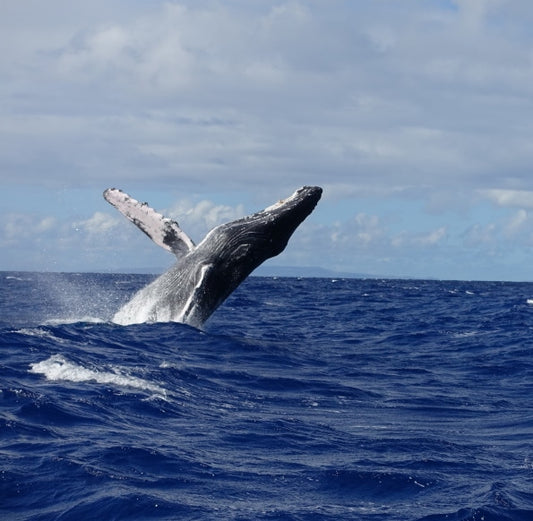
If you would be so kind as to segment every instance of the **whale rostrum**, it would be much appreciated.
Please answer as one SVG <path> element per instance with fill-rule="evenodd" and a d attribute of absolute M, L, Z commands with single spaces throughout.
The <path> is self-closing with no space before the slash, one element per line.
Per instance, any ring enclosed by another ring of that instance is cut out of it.
<path fill-rule="evenodd" d="M 177 261 L 171 268 L 138 292 L 113 317 L 114 322 L 125 325 L 135 323 L 176 321 L 200 327 L 249 274 L 264 261 L 281 253 L 295 230 L 313 210 L 321 197 L 322 188 L 314 186 L 304 186 L 288 197 L 258 212 L 213 228 L 197 246 L 175 220 L 165 217 L 144 203 L 139 202 L 120 190 L 113 188 L 104 191 L 104 198 L 160 246 L 176 255 Z"/>

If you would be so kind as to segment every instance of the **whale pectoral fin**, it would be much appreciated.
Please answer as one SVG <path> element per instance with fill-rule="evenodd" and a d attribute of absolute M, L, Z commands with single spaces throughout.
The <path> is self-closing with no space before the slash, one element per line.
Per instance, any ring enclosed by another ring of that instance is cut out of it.
<path fill-rule="evenodd" d="M 132 222 L 147 235 L 158 245 L 168 251 L 173 253 L 178 257 L 186 254 L 193 250 L 195 246 L 193 241 L 189 237 L 179 226 L 177 222 L 160 214 L 146 204 L 139 202 L 120 190 L 112 188 L 104 191 L 104 197 L 109 203 L 120 211 L 126 218 Z"/>

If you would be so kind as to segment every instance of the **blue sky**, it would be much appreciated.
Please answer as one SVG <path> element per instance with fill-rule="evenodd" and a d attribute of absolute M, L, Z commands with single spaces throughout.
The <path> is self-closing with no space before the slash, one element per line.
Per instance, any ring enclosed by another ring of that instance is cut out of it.
<path fill-rule="evenodd" d="M 213 226 L 269 205 L 305 184 L 322 185 L 325 194 L 312 216 L 297 230 L 284 254 L 268 262 L 274 265 L 318 266 L 335 270 L 382 275 L 456 279 L 533 280 L 533 144 L 533 11 L 529 0 L 466 0 L 444 1 L 394 0 L 141 2 L 126 0 L 85 2 L 24 0 L 0 5 L 0 44 L 2 48 L 0 96 L 0 270 L 98 271 L 170 265 L 174 259 L 154 245 L 101 198 L 106 187 L 119 187 L 175 219 L 197 241 Z"/>

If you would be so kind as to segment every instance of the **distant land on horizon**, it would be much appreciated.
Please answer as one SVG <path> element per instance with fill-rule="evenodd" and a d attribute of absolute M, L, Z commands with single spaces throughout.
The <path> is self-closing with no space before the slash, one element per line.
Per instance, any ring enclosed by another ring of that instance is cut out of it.
<path fill-rule="evenodd" d="M 315 278 L 390 278 L 398 278 L 398 277 L 375 275 L 364 273 L 337 271 L 319 267 L 284 266 L 279 266 L 261 265 L 252 274 L 251 276 L 273 277 L 292 277 Z"/>

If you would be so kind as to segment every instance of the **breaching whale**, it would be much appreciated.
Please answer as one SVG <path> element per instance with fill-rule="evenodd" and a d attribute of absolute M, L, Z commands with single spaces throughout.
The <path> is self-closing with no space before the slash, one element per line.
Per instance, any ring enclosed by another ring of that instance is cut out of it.
<path fill-rule="evenodd" d="M 137 323 L 174 321 L 200 327 L 249 274 L 264 261 L 281 253 L 295 230 L 313 210 L 321 197 L 322 188 L 314 186 L 303 186 L 290 196 L 259 212 L 213 228 L 197 246 L 175 221 L 165 217 L 144 203 L 139 202 L 120 190 L 113 188 L 104 191 L 104 198 L 152 239 L 155 243 L 176 255 L 178 261 L 171 268 L 138 292 L 113 316 L 113 322 L 124 325 Z"/>

